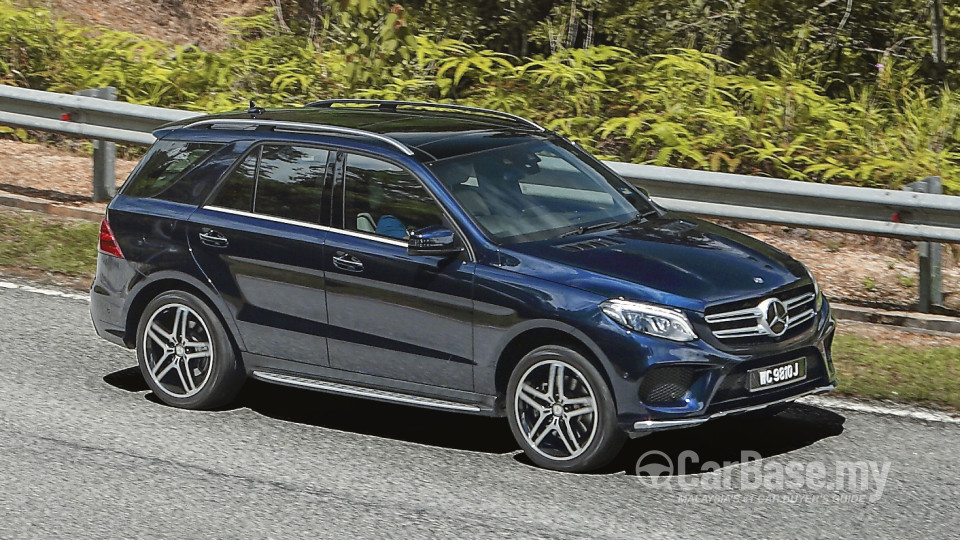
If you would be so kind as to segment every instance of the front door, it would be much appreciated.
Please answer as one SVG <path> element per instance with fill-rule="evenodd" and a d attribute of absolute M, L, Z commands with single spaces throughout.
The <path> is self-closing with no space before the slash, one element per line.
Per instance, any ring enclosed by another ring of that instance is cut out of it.
<path fill-rule="evenodd" d="M 340 168 L 334 191 L 334 229 L 328 234 L 324 248 L 323 265 L 326 277 L 329 324 L 328 343 L 331 367 L 398 380 L 465 390 L 473 390 L 472 319 L 472 293 L 474 265 L 465 255 L 454 258 L 408 256 L 406 238 L 408 231 L 444 222 L 443 211 L 415 176 L 397 165 L 379 159 L 349 153 Z"/>

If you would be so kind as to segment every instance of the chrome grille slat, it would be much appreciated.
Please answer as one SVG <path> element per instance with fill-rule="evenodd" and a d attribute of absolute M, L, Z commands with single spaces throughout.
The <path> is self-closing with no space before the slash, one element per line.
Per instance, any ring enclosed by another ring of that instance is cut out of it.
<path fill-rule="evenodd" d="M 716 338 L 723 340 L 729 340 L 756 337 L 778 337 L 774 334 L 769 334 L 761 320 L 765 315 L 757 305 L 757 307 L 745 308 L 707 315 L 704 318 Z M 814 308 L 815 292 L 806 292 L 797 296 L 781 300 L 790 316 L 783 334 L 813 318 L 816 313 Z M 718 325 L 729 325 L 734 322 L 734 327 L 723 327 L 717 328 Z M 763 300 L 758 300 L 758 305 L 763 303 Z"/>
<path fill-rule="evenodd" d="M 796 316 L 791 318 L 791 327 L 798 325 L 808 320 L 813 317 L 815 313 L 813 309 L 809 309 Z"/>
<path fill-rule="evenodd" d="M 758 310 L 755 308 L 749 308 L 747 309 L 739 310 L 730 312 L 707 316 L 704 319 L 709 323 L 716 323 L 727 322 L 746 319 L 756 318 L 759 314 Z"/>
<path fill-rule="evenodd" d="M 758 326 L 757 327 L 722 330 L 714 331 L 714 335 L 720 338 L 731 338 L 757 336 L 764 335 L 765 332 Z"/>
<path fill-rule="evenodd" d="M 811 292 L 812 293 L 807 293 L 797 297 L 784 301 L 784 303 L 788 308 L 792 308 L 798 305 L 800 305 L 806 302 L 814 299 L 815 295 Z"/>

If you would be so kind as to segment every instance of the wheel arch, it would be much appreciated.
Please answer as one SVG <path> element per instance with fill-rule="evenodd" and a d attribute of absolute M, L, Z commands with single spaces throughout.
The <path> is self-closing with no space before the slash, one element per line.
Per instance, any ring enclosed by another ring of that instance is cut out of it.
<path fill-rule="evenodd" d="M 128 295 L 130 299 L 126 311 L 124 322 L 124 342 L 129 349 L 135 347 L 137 328 L 144 309 L 155 298 L 161 294 L 171 291 L 184 291 L 192 294 L 208 305 L 217 316 L 228 331 L 228 335 L 235 346 L 241 346 L 242 342 L 234 321 L 227 316 L 221 299 L 206 286 L 191 276 L 165 272 L 151 276 L 151 280 L 142 282 Z"/>
<path fill-rule="evenodd" d="M 558 345 L 567 347 L 580 353 L 597 369 L 612 392 L 613 388 L 607 367 L 609 363 L 601 349 L 585 334 L 573 327 L 556 321 L 528 321 L 504 339 L 505 343 L 501 348 L 497 359 L 493 382 L 497 397 L 498 409 L 504 407 L 507 385 L 512 371 L 525 355 L 537 348 L 546 345 Z"/>

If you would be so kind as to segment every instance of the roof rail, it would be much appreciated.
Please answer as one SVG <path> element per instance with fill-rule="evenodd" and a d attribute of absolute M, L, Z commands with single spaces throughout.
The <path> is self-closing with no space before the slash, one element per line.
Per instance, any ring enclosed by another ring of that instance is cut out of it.
<path fill-rule="evenodd" d="M 232 129 L 239 130 L 264 127 L 273 128 L 274 131 L 287 132 L 303 132 L 332 133 L 365 137 L 371 138 L 385 143 L 399 150 L 407 155 L 414 155 L 414 151 L 399 141 L 391 137 L 369 131 L 351 128 L 321 124 L 253 119 L 221 119 L 210 118 L 187 124 L 184 128 L 193 129 L 207 126 L 211 129 L 217 129 L 217 126 L 228 126 Z"/>
<path fill-rule="evenodd" d="M 460 105 L 409 101 L 361 99 L 328 99 L 313 102 L 306 105 L 309 107 L 330 108 L 334 105 L 343 104 L 351 104 L 375 106 L 380 110 L 389 111 L 396 111 L 398 107 L 415 107 L 457 111 L 497 117 L 508 120 L 538 131 L 547 131 L 543 127 L 529 120 L 513 114 L 495 110 Z"/>

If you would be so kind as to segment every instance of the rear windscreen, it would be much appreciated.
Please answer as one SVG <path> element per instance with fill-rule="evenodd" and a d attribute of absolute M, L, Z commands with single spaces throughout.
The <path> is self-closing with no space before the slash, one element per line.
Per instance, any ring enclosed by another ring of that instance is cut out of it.
<path fill-rule="evenodd" d="M 155 198 L 177 202 L 191 202 L 183 198 L 193 191 L 189 186 L 176 186 L 180 181 L 186 179 L 187 173 L 206 157 L 223 146 L 219 144 L 174 141 L 159 141 L 143 160 L 145 160 L 123 190 L 123 195 L 141 198 Z"/>

